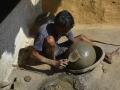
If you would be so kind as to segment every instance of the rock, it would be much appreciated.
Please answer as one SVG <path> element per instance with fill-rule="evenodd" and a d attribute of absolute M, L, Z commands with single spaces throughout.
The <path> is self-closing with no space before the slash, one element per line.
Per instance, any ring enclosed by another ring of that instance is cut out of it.
<path fill-rule="evenodd" d="M 10 83 L 8 82 L 0 82 L 0 89 L 6 87 L 10 85 Z"/>
<path fill-rule="evenodd" d="M 31 81 L 31 77 L 29 76 L 25 76 L 24 79 L 26 82 L 30 82 Z"/>

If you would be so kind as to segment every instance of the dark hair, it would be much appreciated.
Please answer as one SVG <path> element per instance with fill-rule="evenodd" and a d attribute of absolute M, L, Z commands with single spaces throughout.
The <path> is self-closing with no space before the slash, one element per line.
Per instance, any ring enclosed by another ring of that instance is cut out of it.
<path fill-rule="evenodd" d="M 66 30 L 70 30 L 74 25 L 74 21 L 73 16 L 66 10 L 62 10 L 64 11 L 59 12 L 56 16 L 54 20 L 54 23 L 57 25 L 62 26 L 64 26 L 68 29 Z"/>

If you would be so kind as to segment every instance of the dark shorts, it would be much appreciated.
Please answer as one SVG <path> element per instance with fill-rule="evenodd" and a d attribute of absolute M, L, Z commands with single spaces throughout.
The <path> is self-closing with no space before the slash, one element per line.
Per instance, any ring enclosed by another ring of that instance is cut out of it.
<path fill-rule="evenodd" d="M 72 44 L 72 42 L 68 41 L 65 42 L 60 44 L 57 44 L 57 47 L 55 53 L 56 59 L 59 59 L 57 60 L 62 59 L 67 59 L 70 52 L 70 50 L 69 49 Z"/>

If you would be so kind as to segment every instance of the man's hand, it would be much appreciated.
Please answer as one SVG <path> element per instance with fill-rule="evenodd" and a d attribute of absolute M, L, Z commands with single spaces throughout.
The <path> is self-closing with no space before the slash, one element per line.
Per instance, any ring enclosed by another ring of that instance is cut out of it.
<path fill-rule="evenodd" d="M 65 68 L 68 64 L 69 61 L 66 59 L 63 59 L 59 60 L 59 69 L 61 69 Z"/>
<path fill-rule="evenodd" d="M 55 67 L 55 68 L 62 69 L 66 67 L 67 66 L 69 61 L 66 59 L 62 59 L 58 61 L 55 60 L 51 60 L 51 65 Z"/>

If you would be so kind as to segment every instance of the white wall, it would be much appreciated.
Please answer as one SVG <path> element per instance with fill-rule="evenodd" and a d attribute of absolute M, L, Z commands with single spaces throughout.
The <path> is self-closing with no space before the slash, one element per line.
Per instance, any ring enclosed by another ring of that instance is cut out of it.
<path fill-rule="evenodd" d="M 42 13 L 41 4 L 41 0 L 21 0 L 18 4 L 13 10 L 0 25 L 0 81 L 6 81 L 13 68 L 12 65 L 12 64 L 16 64 L 17 62 L 19 49 L 28 45 L 30 44 L 28 43 L 31 43 L 33 39 L 28 35 L 30 25 L 31 25 L 38 14 Z"/>

